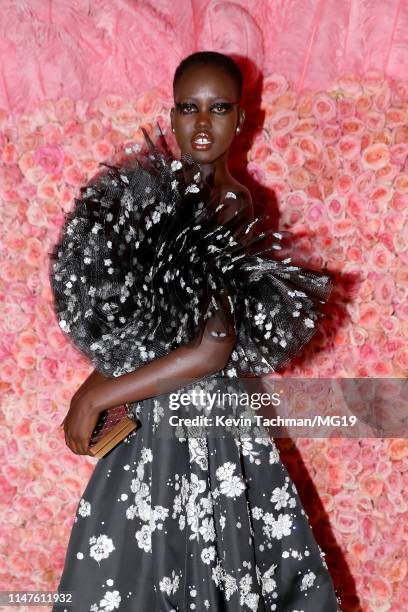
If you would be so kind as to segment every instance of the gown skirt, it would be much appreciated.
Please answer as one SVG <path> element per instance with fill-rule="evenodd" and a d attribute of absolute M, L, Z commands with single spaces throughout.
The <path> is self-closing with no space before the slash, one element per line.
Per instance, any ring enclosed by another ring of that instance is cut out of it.
<path fill-rule="evenodd" d="M 208 612 L 336 612 L 340 610 L 339 603 L 323 552 L 316 541 L 296 488 L 280 458 L 276 445 L 266 431 L 260 437 L 225 434 L 214 436 L 206 429 L 206 435 L 159 435 L 159 423 L 165 416 L 165 395 L 138 402 L 137 416 L 140 426 L 97 463 L 77 507 L 58 592 L 72 592 L 72 604 L 54 604 L 53 612 L 111 612 Z M 177 417 L 189 416 L 188 406 L 179 406 Z"/>

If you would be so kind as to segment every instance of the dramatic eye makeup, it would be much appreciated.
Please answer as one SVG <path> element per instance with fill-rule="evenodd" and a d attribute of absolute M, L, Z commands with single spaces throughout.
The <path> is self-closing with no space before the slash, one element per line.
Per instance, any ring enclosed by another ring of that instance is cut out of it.
<path fill-rule="evenodd" d="M 217 102 L 211 105 L 211 110 L 215 109 L 216 114 L 225 114 L 229 112 L 237 102 Z M 182 103 L 180 102 L 175 104 L 177 111 L 181 114 L 191 114 L 189 113 L 194 112 L 197 108 L 196 104 L 192 102 L 184 102 Z"/>

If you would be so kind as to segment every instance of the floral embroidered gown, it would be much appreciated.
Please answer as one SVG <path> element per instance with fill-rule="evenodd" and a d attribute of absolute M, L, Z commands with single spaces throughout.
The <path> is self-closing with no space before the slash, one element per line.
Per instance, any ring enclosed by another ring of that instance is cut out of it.
<path fill-rule="evenodd" d="M 272 439 L 262 427 L 255 427 L 250 434 L 238 427 L 223 427 L 221 435 L 214 435 L 209 429 L 178 427 L 170 433 L 163 426 L 169 414 L 169 396 L 164 394 L 132 404 L 133 411 L 141 426 L 98 462 L 78 504 L 58 592 L 72 592 L 72 604 L 56 604 L 53 609 L 80 612 L 203 612 L 209 611 L 232 612 L 334 612 L 341 609 L 323 553 L 316 542 L 299 497 Z M 251 223 L 252 236 L 245 248 L 233 232 L 236 217 L 219 226 L 214 213 L 225 205 L 214 203 L 210 181 L 202 179 L 198 166 L 187 155 L 181 158 L 193 171 L 191 181 L 184 178 L 181 161 L 173 159 L 160 130 L 155 145 L 143 130 L 148 147 L 120 166 L 110 166 L 83 188 L 50 258 L 50 278 L 59 325 L 79 350 L 106 376 L 121 376 L 195 338 L 199 325 L 221 306 L 220 296 L 224 291 L 235 320 L 236 343 L 225 369 L 196 383 L 209 392 L 219 384 L 240 386 L 239 377 L 263 375 L 281 368 L 309 341 L 331 288 L 331 276 L 264 255 L 278 249 L 285 232 L 254 232 L 257 223 Z M 178 407 L 177 417 L 192 416 L 193 403 Z M 230 409 L 233 416 L 249 416 L 248 407 L 236 405 Z M 256 247 L 268 237 L 273 241 L 263 251 Z M 190 393 L 195 386 L 187 385 L 179 390 Z"/>

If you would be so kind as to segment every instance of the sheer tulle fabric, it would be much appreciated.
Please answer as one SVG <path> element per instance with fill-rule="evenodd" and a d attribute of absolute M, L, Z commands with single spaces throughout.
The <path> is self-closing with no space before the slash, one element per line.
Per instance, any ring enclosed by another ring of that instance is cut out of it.
<path fill-rule="evenodd" d="M 296 355 L 315 333 L 322 307 L 333 285 L 329 274 L 294 265 L 290 257 L 281 260 L 274 256 L 280 249 L 284 239 L 290 238 L 290 232 L 257 232 L 257 220 L 242 227 L 236 214 L 220 226 L 215 215 L 227 204 L 215 200 L 210 177 L 203 181 L 199 166 L 185 156 L 180 160 L 173 159 L 161 132 L 155 144 L 144 131 L 147 148 L 120 167 L 109 166 L 83 188 L 72 212 L 68 214 L 60 239 L 51 256 L 50 279 L 60 326 L 70 339 L 102 372 L 116 376 L 133 370 L 194 338 L 204 320 L 226 304 L 235 319 L 237 341 L 224 374 L 231 376 L 246 374 L 263 375 L 281 368 Z M 187 182 L 182 171 L 183 164 L 192 178 Z M 221 295 L 229 297 L 221 307 Z"/>

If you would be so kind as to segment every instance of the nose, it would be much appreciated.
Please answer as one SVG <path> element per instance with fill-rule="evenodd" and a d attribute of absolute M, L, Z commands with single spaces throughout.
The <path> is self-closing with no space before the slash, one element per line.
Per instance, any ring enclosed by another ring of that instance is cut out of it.
<path fill-rule="evenodd" d="M 196 115 L 195 127 L 197 131 L 200 129 L 211 129 L 211 120 L 208 112 L 207 112 L 203 110 L 197 112 Z"/>

